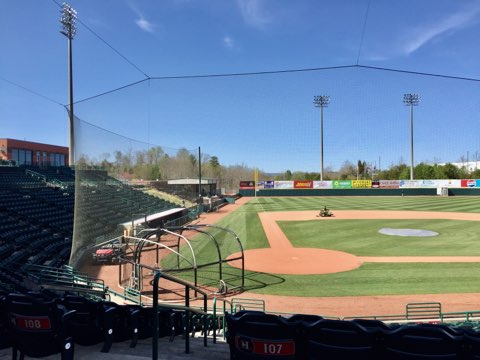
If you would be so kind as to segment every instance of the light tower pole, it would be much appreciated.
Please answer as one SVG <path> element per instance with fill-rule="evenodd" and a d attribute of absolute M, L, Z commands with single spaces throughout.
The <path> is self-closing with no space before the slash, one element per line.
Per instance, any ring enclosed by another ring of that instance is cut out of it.
<path fill-rule="evenodd" d="M 315 107 L 319 107 L 320 109 L 320 180 L 323 181 L 324 167 L 324 160 L 323 137 L 323 108 L 328 106 L 330 102 L 330 96 L 326 95 L 321 95 L 317 96 L 314 96 L 314 103 Z"/>
<path fill-rule="evenodd" d="M 414 165 L 414 155 L 413 132 L 413 107 L 418 105 L 420 100 L 420 94 L 409 93 L 408 94 L 404 94 L 403 98 L 403 102 L 406 106 L 410 106 L 410 142 L 411 158 L 410 163 L 411 161 L 410 168 L 410 180 L 414 179 L 413 173 Z"/>
<path fill-rule="evenodd" d="M 68 38 L 68 72 L 69 94 L 69 166 L 74 166 L 75 156 L 74 151 L 75 147 L 74 140 L 74 122 L 73 99 L 73 86 L 72 63 L 72 40 L 76 33 L 77 17 L 77 13 L 71 6 L 66 3 L 63 3 L 63 7 L 61 13 L 61 17 L 60 21 L 62 25 L 62 28 L 60 32 Z"/>

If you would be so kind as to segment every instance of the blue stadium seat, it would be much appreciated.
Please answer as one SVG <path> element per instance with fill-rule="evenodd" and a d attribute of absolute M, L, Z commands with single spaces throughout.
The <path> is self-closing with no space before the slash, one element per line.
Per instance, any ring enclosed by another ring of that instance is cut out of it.
<path fill-rule="evenodd" d="M 25 356 L 37 358 L 60 353 L 62 360 L 73 360 L 74 348 L 72 338 L 69 337 L 69 321 L 74 312 L 69 312 L 64 308 L 56 304 L 54 300 L 47 300 L 42 296 L 19 294 L 8 294 L 5 299 L 5 307 L 7 315 L 9 319 L 9 330 L 11 338 L 13 350 L 13 359 L 17 359 L 17 352 L 20 352 L 20 360 Z"/>
<path fill-rule="evenodd" d="M 249 359 L 262 360 L 283 359 L 287 360 L 302 359 L 301 346 L 298 350 L 296 345 L 300 342 L 298 330 L 298 326 L 278 316 L 267 314 L 257 311 L 242 311 L 232 315 L 227 315 L 227 324 L 228 328 L 227 339 L 230 347 L 231 359 L 245 360 Z"/>
<path fill-rule="evenodd" d="M 324 319 L 305 327 L 306 349 L 306 359 L 347 359 L 364 360 L 377 358 L 380 350 L 375 332 L 371 331 L 352 321 Z"/>
<path fill-rule="evenodd" d="M 74 342 L 80 345 L 87 346 L 98 344 L 103 342 L 101 352 L 108 352 L 112 346 L 113 340 L 113 313 L 114 309 L 112 307 L 104 306 L 103 302 L 99 301 L 90 300 L 80 296 L 72 295 L 67 295 L 57 301 L 68 310 L 73 310 L 76 312 L 72 315 L 71 324 L 71 332 Z"/>
<path fill-rule="evenodd" d="M 456 336 L 442 328 L 437 326 L 411 326 L 405 325 L 391 332 L 385 334 L 385 346 L 384 350 L 385 358 L 394 360 L 445 359 L 445 360 L 462 359 L 464 352 L 464 346 L 463 336 Z"/>

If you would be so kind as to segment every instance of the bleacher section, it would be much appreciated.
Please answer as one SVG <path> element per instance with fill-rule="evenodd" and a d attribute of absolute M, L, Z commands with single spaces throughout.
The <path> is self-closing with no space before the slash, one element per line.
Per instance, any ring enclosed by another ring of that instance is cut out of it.
<path fill-rule="evenodd" d="M 67 263 L 70 257 L 73 236 L 75 199 L 74 172 L 68 167 L 48 168 L 0 166 L 0 269 L 16 269 L 19 274 L 30 265 L 48 265 L 56 268 Z M 130 221 L 133 214 L 152 214 L 172 208 L 173 204 L 130 187 L 109 176 L 105 171 L 97 170 L 82 171 L 82 182 L 77 199 L 76 230 L 80 239 L 87 243 L 91 243 L 98 239 L 103 240 L 121 235 L 122 231 L 118 224 Z M 0 291 L 10 292 L 18 288 L 20 284 L 7 277 L 2 277 L 0 281 Z"/>

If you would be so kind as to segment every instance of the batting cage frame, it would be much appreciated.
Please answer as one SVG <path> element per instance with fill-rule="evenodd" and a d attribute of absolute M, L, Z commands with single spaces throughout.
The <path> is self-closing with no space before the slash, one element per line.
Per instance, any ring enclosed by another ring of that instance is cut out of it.
<path fill-rule="evenodd" d="M 151 293 L 152 287 L 151 276 L 158 271 L 190 280 L 194 286 L 207 290 L 210 294 L 223 295 L 236 291 L 242 291 L 245 283 L 244 252 L 241 240 L 233 230 L 215 225 L 207 224 L 189 225 L 150 229 L 142 229 L 134 236 L 122 236 L 120 241 L 126 244 L 126 251 L 120 256 L 118 276 L 118 286 L 127 291 L 134 291 L 148 297 Z M 236 260 L 240 260 L 242 268 L 234 268 L 235 276 L 226 275 L 224 264 Z M 202 248 L 207 241 L 208 243 L 203 250 L 208 249 L 210 254 L 215 254 L 214 260 L 207 260 L 199 254 L 198 247 Z M 227 258 L 222 250 L 235 247 L 235 256 Z M 168 265 L 162 264 L 162 260 L 169 257 Z M 210 277 L 205 277 L 206 272 Z M 235 282 L 231 281 L 234 277 Z"/>

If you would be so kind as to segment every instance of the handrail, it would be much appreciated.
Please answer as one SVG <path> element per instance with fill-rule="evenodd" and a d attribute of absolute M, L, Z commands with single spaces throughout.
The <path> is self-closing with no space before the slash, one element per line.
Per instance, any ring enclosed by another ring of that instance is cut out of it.
<path fill-rule="evenodd" d="M 215 345 L 216 341 L 217 320 L 216 317 L 216 306 L 217 300 L 222 301 L 223 305 L 222 314 L 223 314 L 222 319 L 222 327 L 223 337 L 225 340 L 226 321 L 225 316 L 226 310 L 225 305 L 228 303 L 230 306 L 230 313 L 232 313 L 233 307 L 233 306 L 232 302 L 226 299 L 223 299 L 215 297 L 213 300 L 213 342 Z"/>
<path fill-rule="evenodd" d="M 204 331 L 204 346 L 207 346 L 207 304 L 207 293 L 184 280 L 162 272 L 156 269 L 153 282 L 153 308 L 154 312 L 153 323 L 152 350 L 152 360 L 158 360 L 158 310 L 159 306 L 158 289 L 160 278 L 164 278 L 177 284 L 185 286 L 185 312 L 186 312 L 184 329 L 185 333 L 185 353 L 189 353 L 190 344 L 189 339 L 190 317 L 190 312 L 192 311 L 196 312 L 194 308 L 190 308 L 190 290 L 192 290 L 203 295 Z"/>

